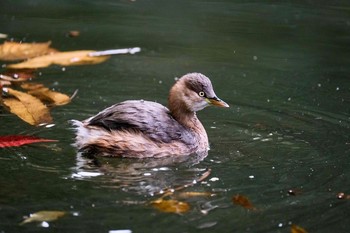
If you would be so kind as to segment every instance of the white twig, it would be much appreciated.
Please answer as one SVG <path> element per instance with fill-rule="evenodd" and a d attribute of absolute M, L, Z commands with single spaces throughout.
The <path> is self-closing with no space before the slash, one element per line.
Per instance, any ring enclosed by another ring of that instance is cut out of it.
<path fill-rule="evenodd" d="M 100 56 L 114 55 L 121 54 L 133 54 L 137 53 L 141 51 L 141 48 L 139 47 L 135 47 L 133 48 L 116 49 L 112 50 L 98 51 L 89 53 L 89 56 L 93 57 Z"/>

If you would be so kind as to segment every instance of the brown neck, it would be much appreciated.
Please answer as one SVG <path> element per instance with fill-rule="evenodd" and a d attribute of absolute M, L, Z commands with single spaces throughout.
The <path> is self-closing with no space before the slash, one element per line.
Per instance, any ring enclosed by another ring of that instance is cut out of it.
<path fill-rule="evenodd" d="M 199 147 L 203 150 L 206 150 L 208 147 L 208 139 L 207 134 L 202 124 L 197 117 L 195 112 L 191 111 L 187 105 L 186 107 L 184 92 L 180 91 L 181 85 L 175 85 L 170 91 L 168 102 L 168 106 L 170 111 L 172 115 L 179 123 L 188 128 L 197 135 L 197 139 L 200 143 Z"/>
<path fill-rule="evenodd" d="M 178 91 L 177 89 L 181 88 L 175 84 L 171 90 L 169 94 L 168 102 L 168 106 L 171 113 L 174 118 L 181 124 L 188 127 L 193 128 L 196 123 L 198 120 L 195 113 L 188 108 L 185 103 L 182 99 L 186 97 L 183 96 L 183 92 Z"/>
<path fill-rule="evenodd" d="M 173 101 L 169 100 L 169 109 L 173 117 L 180 123 L 185 126 L 193 128 L 192 127 L 193 125 L 197 119 L 195 112 L 193 112 L 189 110 L 181 102 L 174 100 L 176 101 Z"/>

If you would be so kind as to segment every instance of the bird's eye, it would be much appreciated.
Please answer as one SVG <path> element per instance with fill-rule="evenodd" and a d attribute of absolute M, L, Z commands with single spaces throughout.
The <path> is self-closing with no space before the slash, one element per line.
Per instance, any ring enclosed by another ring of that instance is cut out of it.
<path fill-rule="evenodd" d="M 205 95 L 206 94 L 202 91 L 201 91 L 198 93 L 200 97 L 204 97 Z"/>

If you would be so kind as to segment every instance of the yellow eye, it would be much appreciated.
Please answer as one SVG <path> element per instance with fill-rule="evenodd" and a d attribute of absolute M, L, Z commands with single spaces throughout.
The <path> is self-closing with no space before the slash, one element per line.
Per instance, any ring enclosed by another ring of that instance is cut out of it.
<path fill-rule="evenodd" d="M 204 97 L 205 95 L 206 94 L 202 91 L 198 93 L 200 97 Z"/>

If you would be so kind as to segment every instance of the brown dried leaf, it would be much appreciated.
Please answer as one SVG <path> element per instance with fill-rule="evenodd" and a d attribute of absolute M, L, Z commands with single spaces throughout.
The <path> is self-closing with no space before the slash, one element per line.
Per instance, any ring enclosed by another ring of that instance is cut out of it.
<path fill-rule="evenodd" d="M 65 66 L 81 65 L 90 64 L 96 64 L 101 63 L 108 59 L 111 56 L 90 56 L 90 54 L 97 51 L 87 50 L 80 51 L 62 52 L 55 53 L 33 58 L 23 62 L 15 64 L 7 65 L 8 68 L 15 69 L 31 69 L 42 68 L 47 67 L 54 64 Z"/>
<path fill-rule="evenodd" d="M 9 107 L 10 111 L 15 114 L 23 120 L 32 125 L 36 125 L 44 123 L 52 123 L 52 118 L 50 114 L 49 109 L 38 99 L 26 93 L 15 90 L 10 88 L 6 88 L 8 94 L 15 97 L 17 99 L 11 98 L 3 98 L 3 104 Z"/>
<path fill-rule="evenodd" d="M 307 233 L 307 231 L 301 227 L 297 225 L 293 224 L 291 226 L 291 233 Z"/>
<path fill-rule="evenodd" d="M 62 105 L 66 104 L 70 102 L 70 97 L 64 94 L 54 91 L 53 91 L 46 87 L 41 84 L 27 83 L 25 83 L 21 85 L 22 88 L 28 90 L 28 94 L 32 95 L 44 101 L 48 101 L 54 104 L 55 105 Z"/>
<path fill-rule="evenodd" d="M 169 200 L 165 200 L 161 198 L 151 202 L 151 205 L 162 212 L 169 213 L 175 213 L 180 214 L 189 211 L 190 207 L 188 203 L 175 200 L 171 199 Z"/>
<path fill-rule="evenodd" d="M 21 225 L 32 222 L 41 222 L 45 221 L 47 222 L 56 220 L 66 215 L 66 212 L 62 211 L 40 211 L 32 214 L 22 222 L 19 224 Z"/>
<path fill-rule="evenodd" d="M 22 43 L 6 41 L 1 45 L 0 46 L 0 60 L 12 61 L 17 60 L 21 60 L 35 57 L 50 53 L 50 52 L 54 52 L 55 50 L 49 47 L 51 43 L 50 41 L 42 43 Z"/>
<path fill-rule="evenodd" d="M 240 194 L 236 194 L 238 195 L 233 196 L 232 200 L 234 204 L 239 205 L 247 209 L 249 209 L 256 210 L 256 209 L 252 204 L 249 199 L 245 196 Z"/>

